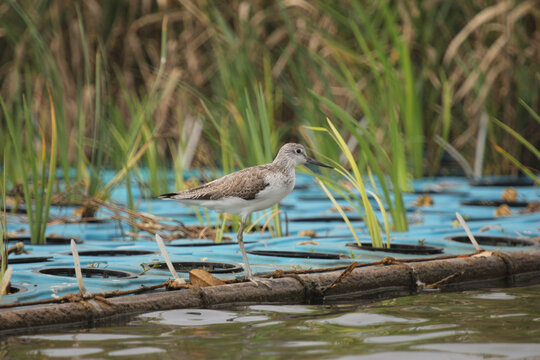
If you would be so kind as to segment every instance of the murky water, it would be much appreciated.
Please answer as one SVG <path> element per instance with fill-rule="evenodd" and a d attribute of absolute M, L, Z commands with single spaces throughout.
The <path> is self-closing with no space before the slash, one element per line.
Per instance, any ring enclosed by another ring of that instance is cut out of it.
<path fill-rule="evenodd" d="M 365 304 L 321 306 L 284 306 L 262 305 L 214 310 L 188 309 L 147 313 L 119 326 L 3 338 L 0 342 L 0 358 L 14 359 L 51 358 L 104 359 L 132 358 L 151 359 L 244 359 L 248 358 L 275 359 L 307 358 L 312 359 L 483 359 L 540 359 L 540 286 L 472 292 L 419 295 Z"/>

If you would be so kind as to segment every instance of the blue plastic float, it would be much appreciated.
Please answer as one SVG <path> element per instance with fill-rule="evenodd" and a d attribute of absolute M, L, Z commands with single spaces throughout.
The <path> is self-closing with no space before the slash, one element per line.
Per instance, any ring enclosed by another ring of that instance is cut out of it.
<path fill-rule="evenodd" d="M 408 233 L 391 233 L 391 244 L 417 245 L 421 244 L 441 249 L 441 255 L 456 255 L 474 252 L 474 246 L 463 239 L 465 232 L 455 224 L 455 212 L 459 212 L 466 220 L 473 233 L 481 239 L 480 246 L 486 250 L 516 251 L 539 248 L 540 224 L 540 213 L 522 214 L 524 206 L 510 207 L 512 215 L 496 217 L 492 206 L 466 205 L 473 200 L 492 201 L 500 200 L 505 186 L 497 186 L 495 181 L 509 182 L 509 178 L 489 178 L 490 186 L 473 186 L 464 178 L 419 179 L 413 182 L 414 193 L 403 194 L 411 227 Z M 362 263 L 376 261 L 388 256 L 403 258 L 433 257 L 437 254 L 408 254 L 374 251 L 354 246 L 355 241 L 339 214 L 332 210 L 332 204 L 309 176 L 300 173 L 297 177 L 297 188 L 283 200 L 281 209 L 286 211 L 288 236 L 273 239 L 268 232 L 252 232 L 244 237 L 252 270 L 257 274 L 270 273 L 276 270 L 297 270 L 347 265 L 355 261 Z M 96 216 L 104 218 L 104 222 L 50 225 L 47 230 L 49 235 L 79 239 L 78 249 L 87 290 L 93 294 L 113 290 L 128 290 L 162 283 L 172 276 L 165 267 L 157 264 L 163 261 L 155 241 L 126 239 L 118 222 L 106 218 L 110 213 L 100 210 Z M 69 242 L 62 244 L 35 245 L 25 244 L 26 254 L 9 256 L 10 264 L 13 268 L 12 285 L 14 293 L 1 298 L 1 304 L 40 300 L 78 292 Z M 194 239 L 179 239 L 166 244 L 172 261 L 181 263 L 176 267 L 179 275 L 187 279 L 191 265 L 205 265 L 219 279 L 232 279 L 245 276 L 240 251 L 235 241 L 216 244 L 210 240 Z M 133 185 L 133 189 L 137 196 L 138 210 L 179 220 L 186 225 L 199 225 L 193 209 L 174 202 L 151 199 Z M 532 185 L 517 187 L 519 202 L 540 202 L 540 190 Z M 370 242 L 366 229 L 358 214 L 349 212 L 360 241 L 364 243 Z M 29 230 L 20 217 L 10 216 L 7 231 Z M 119 187 L 112 192 L 111 200 L 118 203 L 126 202 L 126 187 Z M 420 194 L 430 194 L 434 204 L 428 207 L 416 206 L 414 202 Z M 71 216 L 74 207 L 52 207 L 50 216 Z M 299 232 L 313 230 L 316 237 L 300 236 Z M 215 223 L 217 213 L 209 212 L 208 217 Z M 347 206 L 347 201 L 339 200 L 340 204 Z M 226 234 L 235 239 L 236 234 Z"/>

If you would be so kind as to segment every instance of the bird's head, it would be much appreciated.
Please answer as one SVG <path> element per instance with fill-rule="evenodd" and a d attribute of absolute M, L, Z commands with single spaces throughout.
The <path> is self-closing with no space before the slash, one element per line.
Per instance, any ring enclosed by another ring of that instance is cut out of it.
<path fill-rule="evenodd" d="M 274 161 L 280 163 L 293 165 L 293 167 L 303 164 L 308 163 L 320 166 L 329 168 L 333 168 L 332 166 L 325 164 L 307 156 L 305 149 L 301 144 L 291 143 L 287 143 L 281 147 Z"/>

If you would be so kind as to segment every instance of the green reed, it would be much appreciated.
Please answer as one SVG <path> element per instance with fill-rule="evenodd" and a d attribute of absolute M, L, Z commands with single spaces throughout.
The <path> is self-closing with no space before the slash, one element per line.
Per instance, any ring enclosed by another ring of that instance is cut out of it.
<path fill-rule="evenodd" d="M 533 154 L 537 161 L 540 161 L 540 151 L 520 134 L 509 126 L 495 118 L 491 118 L 491 121 L 513 137 L 514 138 Z M 537 185 L 540 184 L 540 177 L 533 173 L 535 169 L 531 169 L 524 165 L 516 158 L 509 153 L 500 146 L 492 142 L 492 144 L 496 151 L 500 153 L 503 157 L 507 159 L 525 174 L 533 180 Z M 540 115 L 521 99 L 520 101 L 522 105 L 531 115 L 540 125 Z"/>
<path fill-rule="evenodd" d="M 233 114 L 233 118 L 225 122 L 222 116 L 219 123 L 207 107 L 208 117 L 219 134 L 218 139 L 225 172 L 230 172 L 236 167 L 243 167 L 272 162 L 277 150 L 277 130 L 273 123 L 272 110 L 270 110 L 272 102 L 272 93 L 268 96 L 264 92 L 260 85 L 255 91 L 254 107 L 251 103 L 252 96 L 247 88 L 238 100 L 239 104 L 230 104 L 240 111 Z M 272 230 L 277 236 L 281 236 L 281 224 L 279 216 L 273 216 L 272 221 Z M 269 211 L 273 214 L 279 211 L 278 205 L 274 205 Z"/>
<path fill-rule="evenodd" d="M 160 103 L 163 91 L 156 85 L 149 94 L 140 96 L 129 90 L 119 70 L 115 72 L 115 79 L 120 88 L 120 96 L 116 96 L 123 101 L 122 106 L 128 110 L 129 122 L 124 119 L 118 104 L 110 101 L 111 95 L 111 80 L 108 74 L 112 73 L 100 52 L 96 52 L 94 74 L 93 78 L 87 69 L 85 79 L 95 90 L 91 139 L 87 140 L 82 132 L 78 130 L 78 169 L 85 169 L 79 173 L 84 179 L 86 195 L 106 201 L 110 196 L 110 192 L 120 183 L 124 183 L 127 191 L 126 201 L 129 208 L 134 208 L 134 202 L 132 185 L 134 176 L 139 182 L 144 183 L 144 176 L 139 169 L 140 164 L 144 158 L 150 179 L 149 186 L 153 196 L 167 191 L 167 179 L 165 166 L 157 152 L 155 139 L 157 130 L 154 126 L 153 115 Z M 103 170 L 106 166 L 116 171 L 108 182 L 103 181 Z M 78 112 L 80 125 L 86 124 L 85 115 Z M 92 216 L 97 209 L 93 208 L 88 208 L 85 216 Z M 83 23 L 80 22 L 81 34 L 85 33 Z M 164 22 L 164 41 L 166 41 L 166 22 Z M 85 150 L 84 143 L 89 143 L 89 150 Z M 156 84 L 161 77 L 159 69 Z M 88 158 L 84 155 L 88 152 L 90 154 Z M 82 35 L 83 42 L 86 37 Z"/>
<path fill-rule="evenodd" d="M 8 245 L 7 232 L 7 220 L 6 197 L 7 180 L 6 173 L 6 167 L 7 161 L 6 154 L 4 154 L 2 169 L 2 178 L 0 182 L 0 191 L 2 202 L 1 214 L 0 223 L 0 283 L 1 283 L 5 273 L 7 270 L 8 261 L 7 260 L 8 253 L 7 252 Z M 3 295 L 0 290 L 0 297 Z"/>
<path fill-rule="evenodd" d="M 365 169 L 373 172 L 378 178 L 383 197 L 387 205 L 392 216 L 394 231 L 402 232 L 408 230 L 405 205 L 404 205 L 400 186 L 398 185 L 399 179 L 399 166 L 394 164 L 400 160 L 398 159 L 390 158 L 381 145 L 377 143 L 375 134 L 371 133 L 368 128 L 357 126 L 357 121 L 349 114 L 342 109 L 336 104 L 325 98 L 317 96 L 320 101 L 327 105 L 330 110 L 341 122 L 351 134 L 358 141 L 359 149 L 359 158 L 355 162 L 357 165 L 362 163 L 361 159 L 365 161 L 366 165 Z M 393 144 L 400 143 L 399 136 L 396 134 L 393 135 Z M 390 174 L 390 181 L 393 186 L 393 197 L 388 182 L 387 174 Z M 397 151 L 393 146 L 392 150 Z"/>
<path fill-rule="evenodd" d="M 58 161 L 64 174 L 64 180 L 68 185 L 70 181 L 69 173 L 70 171 L 69 150 L 69 137 L 66 132 L 66 121 L 64 117 L 63 86 L 60 82 L 59 73 L 60 69 L 54 61 L 48 44 L 41 31 L 37 28 L 35 23 L 20 3 L 14 1 L 8 0 L 7 3 L 15 12 L 18 18 L 25 24 L 30 42 L 31 50 L 37 61 L 33 64 L 44 77 L 48 86 L 55 95 L 53 99 L 56 116 L 56 123 L 58 155 Z M 22 76 L 26 77 L 27 95 L 31 82 L 29 70 Z M 9 35 L 14 37 L 19 36 L 19 34 L 13 33 Z M 21 94 L 14 93 L 14 98 L 19 97 Z M 56 30 L 61 31 L 57 25 Z M 13 31 L 8 28 L 8 31 Z M 27 104 L 31 106 L 34 104 Z"/>
<path fill-rule="evenodd" d="M 481 113 L 500 119 L 517 132 L 540 130 L 532 114 L 519 104 L 520 97 L 528 104 L 538 103 L 534 31 L 530 24 L 535 12 L 533 2 L 497 3 L 482 0 L 473 2 L 416 2 L 366 1 L 261 2 L 249 3 L 197 2 L 187 7 L 182 3 L 164 2 L 145 7 L 136 2 L 106 2 L 95 8 L 75 1 L 73 7 L 50 1 L 20 2 L 8 0 L 0 15 L 0 91 L 7 109 L 16 120 L 25 95 L 28 109 L 40 108 L 45 82 L 51 87 L 56 114 L 58 166 L 68 185 L 70 168 L 76 169 L 75 183 L 84 180 L 87 196 L 104 196 L 122 181 L 142 180 L 141 166 L 148 168 L 148 186 L 153 194 L 169 191 L 164 171 L 173 164 L 179 184 L 183 181 L 182 174 L 190 165 L 220 167 L 226 171 L 270 161 L 281 144 L 297 140 L 336 160 L 343 151 L 325 134 L 301 126 L 324 127 L 326 115 L 331 118 L 356 157 L 360 172 L 373 174 L 381 185 L 381 197 L 387 204 L 396 230 L 405 231 L 406 223 L 400 192 L 409 190 L 411 177 L 438 175 L 443 149 L 434 139 L 438 136 L 453 146 L 467 159 L 474 157 L 473 135 Z M 499 146 L 487 149 L 485 172 L 508 173 L 529 167 L 536 158 L 519 150 L 527 145 L 505 131 L 488 131 L 488 140 Z M 0 122 L 1 155 L 16 156 L 6 122 Z M 7 176 L 11 185 L 24 178 L 20 166 L 11 163 Z M 110 186 L 103 182 L 104 168 L 118 172 Z M 390 200 L 390 190 L 397 192 L 396 200 Z M 132 129 L 138 129 L 141 135 L 137 138 Z M 108 131 L 109 120 L 115 130 Z"/>
<path fill-rule="evenodd" d="M 23 176 L 22 181 L 24 196 L 30 231 L 31 244 L 42 244 L 46 243 L 45 235 L 56 175 L 57 147 L 57 132 L 55 110 L 52 96 L 49 90 L 50 122 L 50 140 L 46 140 L 44 116 L 40 113 L 34 114 L 29 108 L 27 101 L 23 98 L 16 114 L 18 121 L 14 119 L 6 107 L 4 100 L 0 97 L 0 102 L 3 110 L 15 155 L 16 162 Z M 26 147 L 21 141 L 21 134 L 25 134 Z M 38 124 L 34 120 L 34 115 L 38 117 Z M 33 147 L 38 147 L 37 152 Z"/>
<path fill-rule="evenodd" d="M 380 209 L 384 216 L 385 227 L 387 238 L 387 245 L 390 246 L 389 229 L 385 211 L 376 195 L 365 189 L 363 177 L 354 157 L 340 133 L 331 121 L 327 118 L 327 123 L 330 130 L 326 128 L 321 128 L 311 127 L 310 129 L 316 131 L 321 131 L 329 134 L 333 141 L 337 143 L 345 156 L 349 165 L 352 169 L 352 173 L 335 161 L 333 161 L 337 172 L 343 176 L 359 193 L 364 211 L 359 213 L 364 214 L 364 220 L 372 241 L 373 247 L 382 247 L 382 238 L 380 226 L 372 206 L 368 198 L 368 192 L 379 203 Z M 319 180 L 319 184 L 335 205 L 349 227 L 359 245 L 361 245 L 348 219 L 335 200 L 332 195 Z M 355 202 L 350 202 L 357 208 Z"/>
<path fill-rule="evenodd" d="M 257 55 L 257 50 L 265 48 L 247 27 L 248 24 L 241 21 L 238 25 L 242 30 L 236 33 L 219 12 L 212 12 L 212 16 L 215 20 L 212 30 L 222 35 L 213 39 L 217 62 L 217 73 L 212 87 L 218 102 L 202 99 L 208 122 L 207 135 L 216 145 L 215 152 L 220 154 L 221 166 L 225 173 L 244 167 L 271 162 L 275 156 L 286 128 L 277 126 L 275 119 L 276 106 L 280 105 L 280 94 L 273 84 L 268 54 L 262 53 L 262 68 L 253 65 L 253 56 Z M 281 236 L 280 216 L 273 216 L 272 221 L 276 235 Z M 271 213 L 278 212 L 278 205 L 271 207 Z M 229 51 L 234 48 L 234 55 Z M 253 80 L 260 79 L 260 83 Z"/>

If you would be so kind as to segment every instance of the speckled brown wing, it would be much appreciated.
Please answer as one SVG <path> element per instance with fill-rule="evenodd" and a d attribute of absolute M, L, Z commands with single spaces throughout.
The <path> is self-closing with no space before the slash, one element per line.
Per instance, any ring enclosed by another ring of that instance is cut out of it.
<path fill-rule="evenodd" d="M 265 176 L 269 170 L 267 164 L 245 169 L 230 174 L 206 184 L 179 192 L 161 195 L 160 198 L 164 198 L 182 200 L 182 199 L 199 200 L 216 200 L 229 196 L 241 198 L 245 200 L 250 200 L 255 199 L 256 195 L 270 184 L 265 181 Z"/>

